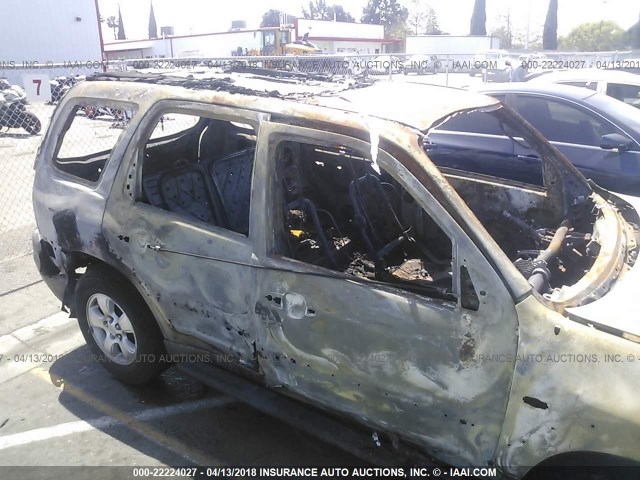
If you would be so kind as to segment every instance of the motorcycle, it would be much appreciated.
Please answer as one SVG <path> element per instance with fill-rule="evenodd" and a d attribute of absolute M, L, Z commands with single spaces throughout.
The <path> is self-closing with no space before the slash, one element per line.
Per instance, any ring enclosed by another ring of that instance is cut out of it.
<path fill-rule="evenodd" d="M 51 98 L 50 104 L 57 104 L 71 88 L 78 83 L 86 79 L 84 75 L 69 76 L 71 77 L 61 76 L 55 77 L 54 79 L 50 80 Z"/>
<path fill-rule="evenodd" d="M 80 109 L 88 119 L 94 120 L 101 116 L 104 119 L 104 117 L 110 117 L 115 120 L 112 124 L 112 128 L 124 128 L 132 118 L 133 112 L 110 107 L 92 105 L 88 104 L 80 106 Z"/>
<path fill-rule="evenodd" d="M 81 106 L 81 109 L 89 119 L 94 119 L 101 116 L 109 116 L 114 118 L 117 120 L 122 120 L 124 117 L 124 112 L 118 109 L 107 107 L 91 105 L 88 104 Z"/>
<path fill-rule="evenodd" d="M 5 79 L 0 82 L 0 127 L 15 128 L 23 128 L 30 134 L 35 135 L 40 132 L 42 126 L 40 120 L 32 113 L 26 110 L 27 101 L 25 91 L 19 86 L 9 84 Z"/>

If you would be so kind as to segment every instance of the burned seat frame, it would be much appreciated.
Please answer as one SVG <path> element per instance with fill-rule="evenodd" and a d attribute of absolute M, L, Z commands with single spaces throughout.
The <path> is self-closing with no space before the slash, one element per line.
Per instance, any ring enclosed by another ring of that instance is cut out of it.
<path fill-rule="evenodd" d="M 349 187 L 349 194 L 354 210 L 354 222 L 357 227 L 370 255 L 374 259 L 377 268 L 384 269 L 383 259 L 392 251 L 405 242 L 409 240 L 407 234 L 390 202 L 379 178 L 372 174 L 367 174 L 352 181 Z M 370 212 L 375 208 L 375 217 L 383 220 L 383 225 L 376 225 L 372 222 Z M 376 205 L 371 205 L 371 200 L 375 201 Z M 388 232 L 388 235 L 383 235 Z"/>
<path fill-rule="evenodd" d="M 189 164 L 143 178 L 143 190 L 147 203 L 163 209 L 195 218 L 203 222 L 223 227 L 244 234 L 248 234 L 250 197 L 251 191 L 251 174 L 255 148 L 251 148 L 211 161 L 208 165 L 204 163 Z"/>

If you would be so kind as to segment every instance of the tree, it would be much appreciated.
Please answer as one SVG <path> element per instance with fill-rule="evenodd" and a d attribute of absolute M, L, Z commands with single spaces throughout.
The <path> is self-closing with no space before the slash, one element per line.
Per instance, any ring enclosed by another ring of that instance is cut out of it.
<path fill-rule="evenodd" d="M 509 27 L 505 25 L 500 26 L 495 28 L 491 31 L 491 36 L 496 37 L 500 39 L 500 47 L 504 49 L 510 49 L 514 48 L 513 43 L 513 32 Z"/>
<path fill-rule="evenodd" d="M 412 0 L 408 9 L 408 15 L 407 22 L 412 32 L 416 34 L 438 35 L 442 34 L 436 14 L 433 8 L 423 0 Z"/>
<path fill-rule="evenodd" d="M 491 35 L 498 38 L 501 40 L 500 44 L 502 49 L 525 49 L 527 41 L 526 38 L 527 37 L 526 33 L 522 30 L 514 28 L 511 19 L 509 11 L 508 13 L 499 17 L 500 24 L 491 31 Z M 533 50 L 540 50 L 542 46 L 541 36 L 539 31 L 531 31 L 529 37 L 529 48 Z"/>
<path fill-rule="evenodd" d="M 407 30 L 406 23 L 409 14 L 407 8 L 403 7 L 397 0 L 368 0 L 367 4 L 363 9 L 362 23 L 384 25 L 385 27 L 385 35 L 394 38 L 401 38 L 406 36 Z"/>
<path fill-rule="evenodd" d="M 470 26 L 470 35 L 486 35 L 486 0 L 475 0 L 474 8 L 471 19 Z"/>
<path fill-rule="evenodd" d="M 333 5 L 327 5 L 325 0 L 314 0 L 309 2 L 309 8 L 308 10 L 303 7 L 303 14 L 304 18 L 309 19 L 332 21 L 349 22 L 354 23 L 355 19 L 352 15 L 345 11 L 343 6 L 335 4 Z"/>
<path fill-rule="evenodd" d="M 150 8 L 149 25 L 149 37 L 150 39 L 154 38 L 158 38 L 157 30 L 157 26 L 153 7 L 153 3 L 151 2 Z"/>
<path fill-rule="evenodd" d="M 335 4 L 329 8 L 329 12 L 332 20 L 335 19 L 336 21 L 343 22 L 355 23 L 356 21 L 354 17 L 349 13 L 345 11 L 342 5 Z"/>
<path fill-rule="evenodd" d="M 426 17 L 426 26 L 425 33 L 428 35 L 440 35 L 443 33 L 439 26 L 439 23 L 435 12 L 433 8 L 429 6 Z"/>
<path fill-rule="evenodd" d="M 121 11 L 119 6 L 118 11 L 118 22 L 117 38 L 118 40 L 122 40 L 126 39 L 126 33 L 125 33 L 123 21 Z"/>
<path fill-rule="evenodd" d="M 260 22 L 260 27 L 280 27 L 280 19 L 281 11 L 275 9 L 271 9 L 263 14 L 261 24 Z"/>
<path fill-rule="evenodd" d="M 623 48 L 625 43 L 625 31 L 616 23 L 612 21 L 600 21 L 602 22 L 586 23 L 582 24 L 574 28 L 566 37 L 562 37 L 559 42 L 561 49 L 583 51 L 605 51 Z"/>
<path fill-rule="evenodd" d="M 501 48 L 506 49 L 510 49 L 514 48 L 514 37 L 516 36 L 511 22 L 510 11 L 508 10 L 506 14 L 498 17 L 500 24 L 491 31 L 491 35 L 500 39 L 501 40 L 500 44 Z"/>
<path fill-rule="evenodd" d="M 558 9 L 558 0 L 550 0 L 543 33 L 543 50 L 557 50 L 558 46 L 557 30 L 558 26 L 558 21 L 557 17 Z"/>
<path fill-rule="evenodd" d="M 627 32 L 627 36 L 628 42 L 631 48 L 635 50 L 640 49 L 640 20 L 630 28 Z"/>
<path fill-rule="evenodd" d="M 114 39 L 117 39 L 117 36 L 118 22 L 115 16 L 110 16 L 105 19 L 101 17 L 100 18 L 100 22 L 102 23 L 106 23 L 107 27 L 112 29 L 114 37 Z"/>
<path fill-rule="evenodd" d="M 408 17 L 407 22 L 412 31 L 416 35 L 422 34 L 425 30 L 426 16 L 421 0 L 412 0 L 409 7 L 408 12 Z"/>
<path fill-rule="evenodd" d="M 313 0 L 308 2 L 309 8 L 307 11 L 303 6 L 303 15 L 305 19 L 324 20 L 333 20 L 333 17 L 329 18 L 329 14 L 328 7 L 325 0 Z"/>

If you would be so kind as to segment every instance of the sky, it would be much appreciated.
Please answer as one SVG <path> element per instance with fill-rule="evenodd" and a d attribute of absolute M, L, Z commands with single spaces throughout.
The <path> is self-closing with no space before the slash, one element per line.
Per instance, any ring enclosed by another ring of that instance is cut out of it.
<path fill-rule="evenodd" d="M 290 0 L 152 0 L 158 27 L 172 25 L 176 35 L 181 35 L 225 31 L 230 28 L 232 20 L 246 20 L 248 28 L 258 28 L 263 13 L 272 8 L 302 17 L 302 7 L 309 2 Z M 565 35 L 580 23 L 613 20 L 626 29 L 639 20 L 640 6 L 629 0 L 559 0 L 559 35 Z M 526 31 L 528 21 L 532 35 L 541 34 L 548 7 L 548 0 L 487 0 L 487 27 L 488 31 L 501 24 L 504 17 L 509 12 L 514 30 Z M 147 38 L 150 0 L 98 0 L 101 16 L 105 18 L 112 15 L 117 16 L 119 3 L 123 16 L 123 21 L 128 39 Z M 465 35 L 469 33 L 469 24 L 474 0 L 423 0 L 435 10 L 442 30 L 453 35 Z M 359 21 L 367 0 L 339 0 L 334 3 L 340 4 Z M 103 26 L 104 41 L 113 41 L 113 32 Z M 412 0 L 399 0 L 408 7 Z M 327 0 L 327 4 L 333 4 L 332 0 Z"/>

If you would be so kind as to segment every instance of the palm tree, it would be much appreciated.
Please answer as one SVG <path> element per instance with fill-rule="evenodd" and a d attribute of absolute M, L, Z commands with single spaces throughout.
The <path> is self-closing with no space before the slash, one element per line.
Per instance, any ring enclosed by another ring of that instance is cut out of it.
<path fill-rule="evenodd" d="M 470 24 L 470 35 L 486 35 L 486 0 L 475 0 L 474 8 Z"/>
<path fill-rule="evenodd" d="M 543 50 L 557 50 L 558 46 L 557 32 L 558 24 L 557 18 L 558 8 L 558 0 L 550 0 L 549 6 L 543 32 Z"/>

